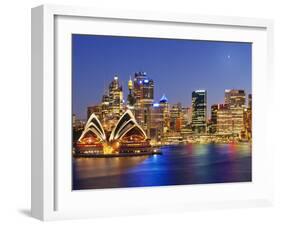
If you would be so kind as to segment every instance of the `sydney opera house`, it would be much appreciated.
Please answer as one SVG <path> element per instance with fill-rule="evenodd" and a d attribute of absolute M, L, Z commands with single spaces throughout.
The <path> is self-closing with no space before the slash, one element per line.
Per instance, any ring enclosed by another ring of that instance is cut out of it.
<path fill-rule="evenodd" d="M 78 140 L 76 145 L 78 152 L 82 153 L 99 154 L 128 153 L 137 151 L 136 150 L 140 153 L 142 149 L 148 151 L 146 149 L 150 147 L 150 143 L 145 132 L 137 122 L 133 114 L 129 109 L 119 119 L 116 125 L 110 133 L 106 133 L 102 125 L 97 116 L 93 113 L 91 114 L 79 139 Z"/>

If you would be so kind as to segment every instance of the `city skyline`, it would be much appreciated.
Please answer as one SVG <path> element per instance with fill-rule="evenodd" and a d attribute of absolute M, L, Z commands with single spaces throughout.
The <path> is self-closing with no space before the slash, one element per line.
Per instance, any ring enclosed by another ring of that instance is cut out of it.
<path fill-rule="evenodd" d="M 210 113 L 211 105 L 216 104 L 224 103 L 224 93 L 225 89 L 244 89 L 247 95 L 251 93 L 251 44 L 247 43 L 214 42 L 208 41 L 180 40 L 141 38 L 102 36 L 73 35 L 73 112 L 81 119 L 86 119 L 87 107 L 100 103 L 103 95 L 113 77 L 117 74 L 122 83 L 125 102 L 128 94 L 127 81 L 138 71 L 146 71 L 148 75 L 155 83 L 155 87 L 154 102 L 158 102 L 164 93 L 171 104 L 182 103 L 182 105 L 191 107 L 192 103 L 192 91 L 200 89 L 207 90 L 207 104 L 208 118 L 210 118 Z M 162 56 L 158 53 L 150 54 L 156 49 L 161 50 Z M 145 51 L 149 55 L 150 63 L 144 56 Z M 172 70 L 175 75 L 167 76 Z M 124 47 L 124 51 L 120 52 L 118 49 Z M 151 60 L 152 55 L 159 58 Z M 121 64 L 127 59 L 127 65 Z M 139 64 L 139 69 L 133 69 L 133 66 L 137 67 Z M 127 57 L 130 53 L 134 53 L 131 57 Z M 191 55 L 187 50 L 193 50 Z M 113 54 L 116 50 L 118 57 Z M 174 56 L 167 56 L 168 53 Z M 221 79 L 218 84 L 217 79 Z M 149 46 L 152 50 L 148 51 Z"/>
<path fill-rule="evenodd" d="M 96 105 L 87 107 L 87 121 L 84 131 L 77 142 L 84 144 L 93 142 L 93 138 L 87 138 L 86 134 L 93 133 L 105 141 L 106 133 L 112 132 L 121 128 L 120 121 L 122 117 L 127 119 L 123 122 L 128 122 L 129 118 L 136 122 L 136 126 L 145 133 L 138 131 L 134 131 L 135 135 L 145 137 L 152 140 L 157 143 L 170 143 L 169 138 L 179 141 L 184 138 L 189 142 L 195 142 L 188 139 L 194 135 L 205 134 L 223 136 L 231 136 L 233 140 L 234 133 L 240 139 L 251 140 L 251 134 L 252 94 L 246 95 L 245 90 L 237 89 L 226 89 L 224 95 L 224 103 L 217 103 L 212 105 L 210 110 L 211 112 L 209 119 L 207 116 L 207 90 L 196 90 L 192 92 L 192 106 L 187 108 L 180 103 L 176 104 L 170 103 L 164 95 L 159 102 L 154 102 L 154 91 L 155 85 L 153 80 L 148 77 L 146 73 L 140 72 L 135 74 L 133 79 L 128 80 L 128 86 L 129 92 L 126 102 L 123 93 L 123 89 L 120 84 L 119 78 L 115 76 L 108 86 L 108 89 L 102 97 L 102 101 Z M 73 114 L 73 126 L 77 132 L 85 122 L 81 121 Z M 99 139 L 94 142 L 100 143 Z M 130 129 L 130 126 L 124 128 Z M 219 142 L 223 142 L 220 138 Z M 97 126 L 91 127 L 95 124 Z"/>
<path fill-rule="evenodd" d="M 252 112 L 251 77 L 251 43 L 243 43 L 147 38 L 77 35 L 72 35 L 72 42 L 72 93 L 72 147 L 71 152 L 73 157 L 72 172 L 72 190 L 174 185 L 239 182 L 252 181 Z"/>

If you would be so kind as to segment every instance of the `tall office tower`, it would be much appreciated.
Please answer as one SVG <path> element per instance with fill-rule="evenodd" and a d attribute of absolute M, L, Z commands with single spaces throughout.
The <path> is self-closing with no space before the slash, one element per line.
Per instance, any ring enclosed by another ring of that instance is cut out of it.
<path fill-rule="evenodd" d="M 232 120 L 232 133 L 239 136 L 241 138 L 242 133 L 244 129 L 244 112 L 246 100 L 246 95 L 244 90 L 232 89 L 230 90 L 225 90 L 225 103 L 229 105 L 229 108 L 231 112 Z"/>
<path fill-rule="evenodd" d="M 137 72 L 139 73 L 135 73 L 133 86 L 134 88 L 134 89 L 133 93 L 136 99 L 139 100 L 144 99 L 153 100 L 154 96 L 154 83 L 152 79 L 148 78 L 146 72 Z"/>
<path fill-rule="evenodd" d="M 159 103 L 155 103 L 151 109 L 151 113 L 150 130 L 150 138 L 153 144 L 154 143 L 160 143 L 164 133 L 164 109 Z"/>
<path fill-rule="evenodd" d="M 216 121 L 215 126 L 215 133 L 220 134 L 229 134 L 227 135 L 233 134 L 233 123 L 231 110 L 229 108 L 228 104 L 217 104 L 215 108 L 215 105 L 212 106 L 214 111 L 213 110 L 211 121 Z"/>
<path fill-rule="evenodd" d="M 150 113 L 152 105 L 153 105 L 154 91 L 154 83 L 152 79 L 148 78 L 148 77 L 145 72 L 137 72 L 139 73 L 135 73 L 133 85 L 133 95 L 136 101 L 134 106 L 135 108 L 135 115 L 136 119 L 145 131 L 148 137 L 150 136 L 150 117 L 151 113 Z"/>
<path fill-rule="evenodd" d="M 129 93 L 127 97 L 127 107 L 131 109 L 132 110 L 134 109 L 134 105 L 136 102 L 136 100 L 133 94 L 133 82 L 130 77 L 130 80 L 128 82 L 128 87 Z"/>
<path fill-rule="evenodd" d="M 119 83 L 118 76 L 114 76 L 114 80 L 110 83 L 109 88 L 109 116 L 110 116 L 117 119 L 120 117 L 123 112 L 123 94 L 122 87 Z"/>
<path fill-rule="evenodd" d="M 232 133 L 238 136 L 241 138 L 242 133 L 244 129 L 244 112 L 245 108 L 244 107 L 236 106 L 231 106 L 230 108 L 232 119 Z"/>
<path fill-rule="evenodd" d="M 181 131 L 182 123 L 182 107 L 180 103 L 176 103 L 178 104 L 171 105 L 170 110 L 170 130 L 173 132 L 179 132 Z"/>
<path fill-rule="evenodd" d="M 230 89 L 225 90 L 225 104 L 227 104 L 231 107 L 238 107 L 236 106 L 243 107 L 245 104 L 245 91 L 243 90 L 232 89 Z"/>
<path fill-rule="evenodd" d="M 163 112 L 163 119 L 164 123 L 163 128 L 163 132 L 164 134 L 169 130 L 170 126 L 170 120 L 169 105 L 167 97 L 166 98 L 165 93 L 161 98 L 159 102 L 159 104 Z"/>
<path fill-rule="evenodd" d="M 207 110 L 207 91 L 205 90 L 197 90 L 192 92 L 192 131 L 196 133 L 204 133 L 206 132 L 206 128 Z"/>
<path fill-rule="evenodd" d="M 151 116 L 150 133 L 150 137 L 152 142 L 157 143 L 162 143 L 164 140 L 164 138 L 169 129 L 170 120 L 169 113 L 169 107 L 168 100 L 164 94 L 158 103 L 154 103 L 152 108 L 151 111 Z"/>

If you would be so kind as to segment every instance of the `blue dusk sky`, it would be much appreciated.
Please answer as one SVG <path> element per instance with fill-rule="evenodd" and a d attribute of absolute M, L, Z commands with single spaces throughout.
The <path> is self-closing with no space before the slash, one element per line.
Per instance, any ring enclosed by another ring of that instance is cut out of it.
<path fill-rule="evenodd" d="M 252 57 L 252 43 L 223 42 L 190 40 L 149 38 L 84 35 L 72 34 L 72 92 L 73 112 L 81 119 L 86 119 L 87 106 L 95 105 L 101 102 L 102 96 L 115 75 L 118 75 L 120 81 L 123 87 L 125 101 L 128 93 L 127 83 L 131 76 L 132 80 L 135 72 L 142 71 L 147 73 L 148 77 L 154 80 L 154 99 L 157 103 L 163 94 L 165 94 L 169 103 L 176 103 L 181 102 L 183 106 L 191 106 L 191 92 L 198 89 L 203 89 L 207 90 L 207 94 L 208 112 L 211 105 L 224 102 L 224 89 L 245 89 L 247 96 L 251 91 Z"/>

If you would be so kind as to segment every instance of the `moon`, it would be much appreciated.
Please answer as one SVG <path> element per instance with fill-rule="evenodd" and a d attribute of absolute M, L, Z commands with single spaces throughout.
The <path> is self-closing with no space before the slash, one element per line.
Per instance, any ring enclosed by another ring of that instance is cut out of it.
<path fill-rule="evenodd" d="M 229 59 L 232 57 L 229 55 L 226 57 Z"/>

